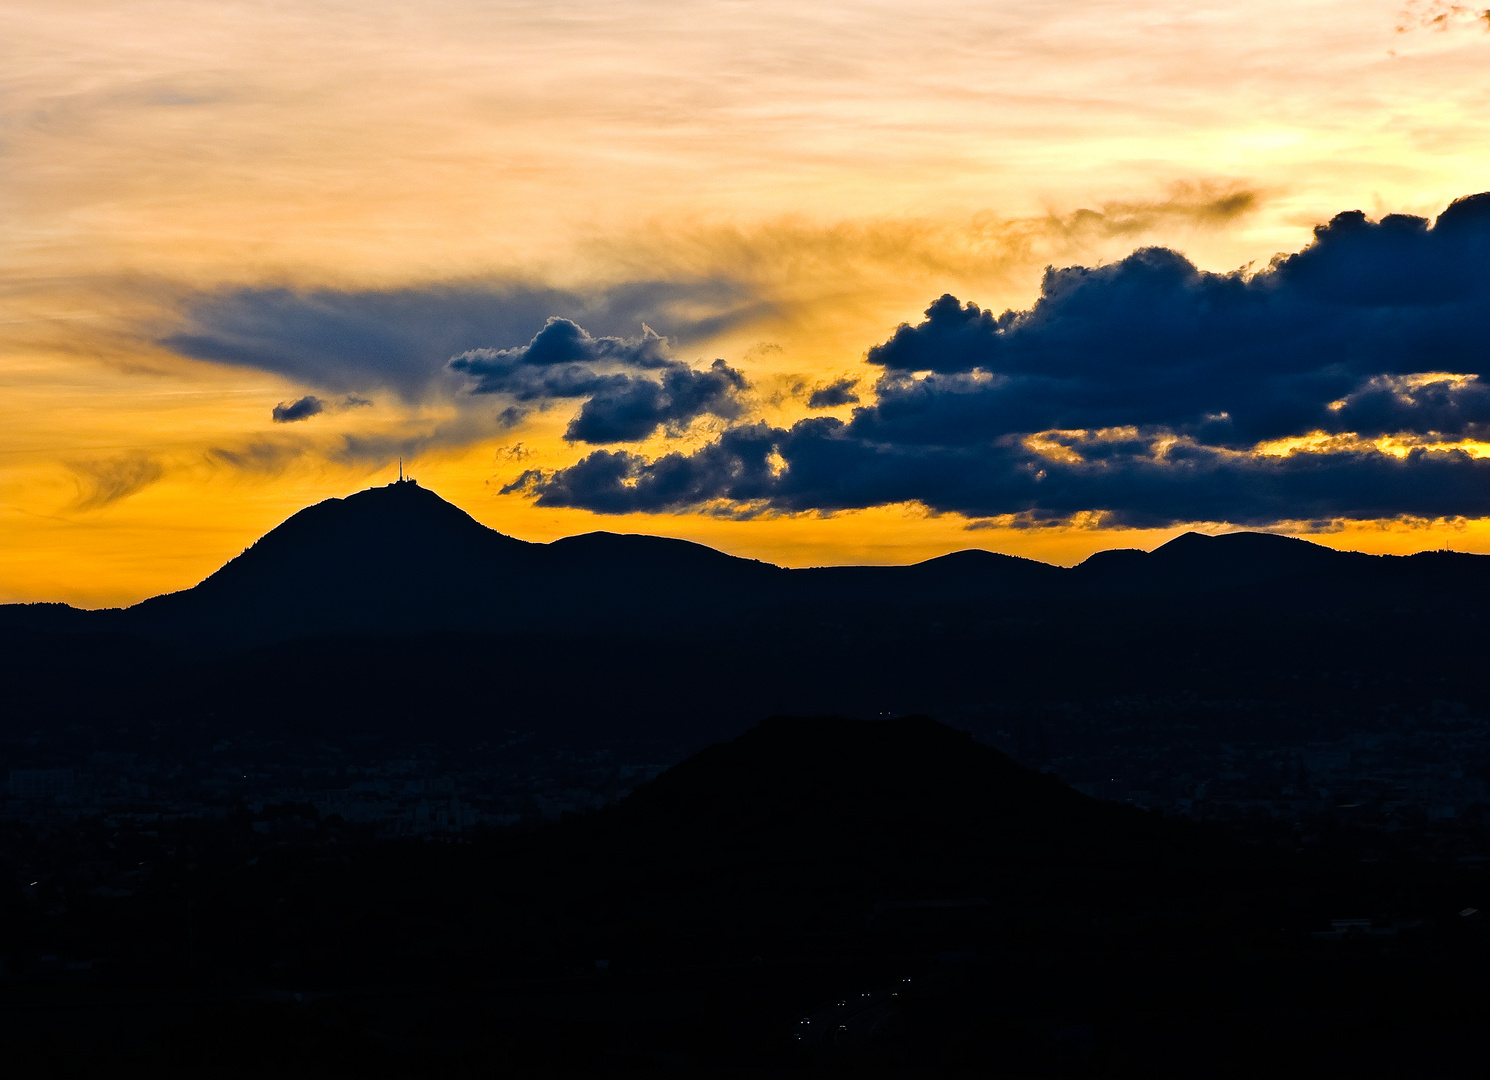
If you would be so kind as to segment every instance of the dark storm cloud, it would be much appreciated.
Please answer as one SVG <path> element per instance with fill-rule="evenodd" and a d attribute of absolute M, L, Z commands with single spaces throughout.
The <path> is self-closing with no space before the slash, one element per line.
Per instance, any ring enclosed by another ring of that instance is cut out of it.
<path fill-rule="evenodd" d="M 1490 463 L 1462 452 L 1418 448 L 1401 458 L 1375 449 L 1368 440 L 1388 434 L 1416 443 L 1485 436 L 1489 431 L 1490 195 L 1456 201 L 1435 223 L 1394 214 L 1374 224 L 1358 213 L 1342 214 L 1317 229 L 1311 246 L 1255 275 L 1203 273 L 1176 252 L 1151 247 L 1110 266 L 1047 271 L 1039 300 L 1028 311 L 993 314 L 945 295 L 918 326 L 904 325 L 866 357 L 883 369 L 875 404 L 855 409 L 850 422 L 815 417 L 786 428 L 742 425 L 690 455 L 670 454 L 651 462 L 631 454 L 596 453 L 557 473 L 529 472 L 508 488 L 533 493 L 541 505 L 583 507 L 604 512 L 675 511 L 710 503 L 733 505 L 736 512 L 834 510 L 915 501 L 935 510 L 1040 523 L 1098 510 L 1114 523 L 1154 525 L 1203 520 L 1255 524 L 1287 520 L 1490 514 Z M 1333 437 L 1307 452 L 1258 454 L 1259 443 L 1320 433 Z"/>
<path fill-rule="evenodd" d="M 662 374 L 660 382 L 629 376 L 617 376 L 594 394 L 570 423 L 564 438 L 593 444 L 643 440 L 659 427 L 682 427 L 700 415 L 709 414 L 733 420 L 743 411 L 737 395 L 748 386 L 742 373 L 717 359 L 708 370 L 698 371 L 681 364 L 670 365 Z"/>
<path fill-rule="evenodd" d="M 322 413 L 326 404 L 316 396 L 308 395 L 288 404 L 281 402 L 272 409 L 272 420 L 276 423 L 285 423 L 303 420 Z"/>
<path fill-rule="evenodd" d="M 551 318 L 525 347 L 472 350 L 451 360 L 450 368 L 474 379 L 474 393 L 505 395 L 522 402 L 544 399 L 588 398 L 565 432 L 566 439 L 594 444 L 642 440 L 662 426 L 679 427 L 706 413 L 733 420 L 743 411 L 737 396 L 747 386 L 743 375 L 720 360 L 701 372 L 671 357 L 666 340 L 647 328 L 640 337 L 593 336 L 569 319 Z"/>
<path fill-rule="evenodd" d="M 647 328 L 640 337 L 594 336 L 569 319 L 550 317 L 539 332 L 524 346 L 470 350 L 451 360 L 450 367 L 473 378 L 475 393 L 505 393 L 521 401 L 550 397 L 578 397 L 592 394 L 605 386 L 608 376 L 597 370 L 600 365 L 660 370 L 674 363 L 669 356 L 666 339 Z"/>
<path fill-rule="evenodd" d="M 528 340 L 552 315 L 574 320 L 598 335 L 634 333 L 644 322 L 683 342 L 703 339 L 763 312 L 761 304 L 738 281 L 712 280 L 634 282 L 586 293 L 520 285 L 449 284 L 382 290 L 299 290 L 284 288 L 240 289 L 200 295 L 186 304 L 180 328 L 162 339 L 162 344 L 185 356 L 265 370 L 336 395 L 390 389 L 411 402 L 459 389 L 465 381 L 447 367 L 451 356 Z"/>
<path fill-rule="evenodd" d="M 856 392 L 857 380 L 850 378 L 844 378 L 813 391 L 808 400 L 808 407 L 814 409 L 829 408 L 858 403 L 860 399 Z"/>
<path fill-rule="evenodd" d="M 1424 219 L 1393 215 L 1373 224 L 1357 212 L 1342 214 L 1315 230 L 1315 243 L 1254 276 L 1205 273 L 1168 248 L 1146 248 L 1109 267 L 1047 270 L 1040 298 L 1030 310 L 996 315 L 946 295 L 934 303 L 919 326 L 902 325 L 888 341 L 869 350 L 867 360 L 884 368 L 877 406 L 855 420 L 864 435 L 901 442 L 954 440 L 973 443 L 1017 432 L 1157 424 L 1212 444 L 1237 448 L 1317 430 L 1375 435 L 1407 432 L 1458 437 L 1477 435 L 1490 420 L 1490 398 L 1475 380 L 1415 386 L 1411 377 L 1429 373 L 1490 375 L 1490 353 L 1482 345 L 1490 309 L 1490 196 L 1477 196 L 1451 205 L 1431 230 Z"/>

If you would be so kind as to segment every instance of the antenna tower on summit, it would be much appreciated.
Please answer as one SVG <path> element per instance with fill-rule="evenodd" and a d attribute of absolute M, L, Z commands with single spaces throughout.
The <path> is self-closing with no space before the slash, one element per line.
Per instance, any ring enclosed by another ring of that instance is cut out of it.
<path fill-rule="evenodd" d="M 398 482 L 402 483 L 404 478 L 403 471 L 402 460 L 400 456 L 398 463 L 399 475 Z"/>

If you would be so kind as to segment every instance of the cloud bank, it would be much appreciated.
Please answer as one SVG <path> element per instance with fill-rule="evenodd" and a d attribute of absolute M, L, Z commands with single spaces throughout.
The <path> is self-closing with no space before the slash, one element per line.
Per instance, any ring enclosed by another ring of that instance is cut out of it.
<path fill-rule="evenodd" d="M 1490 514 L 1490 461 L 1444 444 L 1490 438 L 1490 345 L 1490 198 L 1489 194 L 1458 200 L 1436 221 L 1396 214 L 1373 223 L 1359 212 L 1342 213 L 1318 229 L 1310 246 L 1254 275 L 1204 273 L 1175 250 L 1147 247 L 1112 265 L 1046 270 L 1039 300 L 1027 311 L 990 312 L 943 295 L 917 326 L 903 325 L 865 358 L 880 369 L 875 403 L 855 408 L 851 419 L 808 418 L 787 427 L 738 425 L 698 451 L 656 458 L 600 450 L 558 472 L 527 471 L 505 489 L 534 495 L 539 505 L 577 507 L 603 512 L 673 512 L 702 507 L 733 513 L 828 511 L 917 501 L 933 511 L 1022 522 L 1054 522 L 1094 513 L 1110 524 L 1152 527 L 1197 520 L 1238 523 Z"/>

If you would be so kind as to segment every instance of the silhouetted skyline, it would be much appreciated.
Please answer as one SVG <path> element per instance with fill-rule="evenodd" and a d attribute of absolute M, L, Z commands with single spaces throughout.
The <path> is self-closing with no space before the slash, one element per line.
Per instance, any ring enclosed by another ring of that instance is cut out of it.
<path fill-rule="evenodd" d="M 0 1062 L 16 1076 L 556 1076 L 1479 1077 L 1490 1054 L 1490 687 L 1482 654 L 1490 599 L 1490 143 L 1484 97 L 1490 12 L 1439 0 L 1226 4 L 667 0 L 51 3 L 10 0 L 1 14 L 0 529 Z"/>

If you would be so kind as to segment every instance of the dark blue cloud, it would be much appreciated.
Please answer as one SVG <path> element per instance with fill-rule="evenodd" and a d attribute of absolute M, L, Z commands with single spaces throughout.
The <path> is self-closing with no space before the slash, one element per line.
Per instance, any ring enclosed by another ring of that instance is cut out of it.
<path fill-rule="evenodd" d="M 847 423 L 824 419 L 800 421 L 788 430 L 763 426 L 735 428 L 693 454 L 672 453 L 651 461 L 628 452 L 594 452 L 571 467 L 551 473 L 528 471 L 503 490 L 531 492 L 540 506 L 579 507 L 604 513 L 675 512 L 722 500 L 745 512 L 849 509 L 916 501 L 938 512 L 954 512 L 977 518 L 1013 515 L 1016 524 L 1056 523 L 1088 510 L 1104 512 L 1107 524 L 1154 528 L 1178 522 L 1218 521 L 1255 525 L 1284 521 L 1490 515 L 1490 462 L 1459 451 L 1414 450 L 1404 458 L 1362 449 L 1258 457 L 1186 443 L 1161 450 L 1145 435 L 1110 446 L 1071 440 L 1087 456 L 1073 461 L 1052 460 L 1017 445 L 934 447 L 870 443 L 855 437 Z"/>
<path fill-rule="evenodd" d="M 472 378 L 476 394 L 503 394 L 518 400 L 588 398 L 567 429 L 565 437 L 573 442 L 604 443 L 642 440 L 662 426 L 679 427 L 706 413 L 733 420 L 743 411 L 737 396 L 747 385 L 743 375 L 720 360 L 701 372 L 671 357 L 666 340 L 648 329 L 639 337 L 593 336 L 569 319 L 551 318 L 525 347 L 473 350 L 452 359 L 449 367 Z"/>
<path fill-rule="evenodd" d="M 288 404 L 281 402 L 272 409 L 272 420 L 276 423 L 287 423 L 307 419 L 323 412 L 325 407 L 324 401 L 314 396 L 308 395 Z"/>
<path fill-rule="evenodd" d="M 450 368 L 473 378 L 475 393 L 502 393 L 523 401 L 552 397 L 581 397 L 603 389 L 611 377 L 601 371 L 601 367 L 665 368 L 676 363 L 670 358 L 666 339 L 647 328 L 640 337 L 594 336 L 569 319 L 550 317 L 539 332 L 524 346 L 470 350 L 450 360 Z"/>
<path fill-rule="evenodd" d="M 877 406 L 857 421 L 864 435 L 901 441 L 958 439 L 971 444 L 1017 432 L 1156 424 L 1211 444 L 1237 448 L 1317 430 L 1369 436 L 1410 432 L 1456 438 L 1480 435 L 1490 421 L 1490 396 L 1475 381 L 1414 386 L 1408 377 L 1426 373 L 1489 374 L 1490 352 L 1480 346 L 1490 314 L 1490 194 L 1456 201 L 1430 230 L 1424 219 L 1393 215 L 1373 224 L 1357 212 L 1342 214 L 1315 230 L 1315 243 L 1256 275 L 1203 273 L 1176 251 L 1151 247 L 1107 267 L 1047 270 L 1040 298 L 1030 310 L 996 315 L 946 295 L 930 306 L 920 326 L 902 325 L 890 340 L 869 350 L 867 360 L 884 368 Z"/>
<path fill-rule="evenodd" d="M 1374 224 L 1358 213 L 1341 214 L 1316 230 L 1313 244 L 1254 275 L 1205 273 L 1173 250 L 1148 248 L 1110 266 L 1047 270 L 1039 300 L 1029 310 L 995 315 L 946 295 L 931 305 L 919 326 L 904 325 L 866 357 L 882 369 L 875 404 L 855 409 L 852 419 L 807 418 L 788 428 L 742 425 L 690 455 L 593 454 L 568 470 L 525 474 L 509 488 L 534 494 L 541 505 L 584 507 L 605 512 L 674 511 L 718 501 L 744 512 L 848 509 L 915 500 L 934 510 L 1038 522 L 1099 510 L 1113 523 L 1153 525 L 1202 520 L 1255 524 L 1292 520 L 1490 514 L 1490 463 L 1461 452 L 1417 448 L 1403 458 L 1376 450 L 1370 440 L 1389 434 L 1412 444 L 1489 436 L 1490 194 L 1457 201 L 1434 223 L 1394 214 Z M 1331 437 L 1311 451 L 1259 455 L 1261 443 L 1319 433 Z"/>
<path fill-rule="evenodd" d="M 680 428 L 700 415 L 709 414 L 734 420 L 743 410 L 737 395 L 748 386 L 743 374 L 717 359 L 707 371 L 697 371 L 683 365 L 670 366 L 658 382 L 632 376 L 616 376 L 587 400 L 566 430 L 565 439 L 595 444 L 643 440 L 661 426 Z"/>
<path fill-rule="evenodd" d="M 857 380 L 850 378 L 843 378 L 813 391 L 808 400 L 808 407 L 814 409 L 829 408 L 858 403 L 861 399 L 856 392 Z"/>

